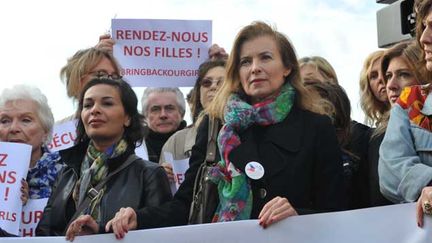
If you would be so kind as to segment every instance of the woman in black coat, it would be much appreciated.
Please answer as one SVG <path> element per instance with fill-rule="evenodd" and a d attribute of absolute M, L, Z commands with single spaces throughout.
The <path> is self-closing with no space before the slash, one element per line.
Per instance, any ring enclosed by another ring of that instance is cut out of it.
<path fill-rule="evenodd" d="M 299 68 L 294 49 L 285 36 L 261 22 L 255 22 L 241 30 L 236 39 L 227 66 L 226 80 L 207 110 L 209 118 L 204 118 L 198 130 L 197 140 L 190 159 L 190 168 L 186 173 L 186 177 L 172 201 L 159 207 L 139 209 L 122 208 L 108 224 L 106 230 L 112 229 L 118 238 L 122 238 L 128 230 L 186 224 L 192 199 L 192 190 L 198 167 L 205 159 L 209 119 L 219 119 L 224 123 L 218 135 L 218 148 L 220 152 L 220 161 L 216 170 L 210 174 L 213 181 L 218 184 L 219 204 L 212 222 L 258 218 L 261 226 L 265 227 L 292 215 L 338 210 L 343 208 L 343 181 L 341 156 L 334 129 L 328 117 L 321 115 L 320 98 L 312 95 L 303 87 L 299 72 Z"/>
<path fill-rule="evenodd" d="M 66 230 L 75 232 L 68 237 L 72 240 L 75 235 L 80 235 L 99 232 L 121 207 L 130 207 L 136 209 L 153 206 L 157 206 L 171 199 L 171 194 L 167 177 L 163 169 L 156 164 L 141 159 L 134 154 L 135 147 L 143 138 L 143 128 L 140 122 L 140 116 L 137 110 L 137 98 L 131 87 L 123 80 L 103 79 L 94 79 L 85 85 L 79 100 L 79 107 L 77 112 L 80 116 L 77 127 L 77 143 L 74 147 L 61 152 L 61 158 L 66 166 L 58 177 L 51 196 L 36 230 L 37 235 L 63 235 L 67 234 Z"/>

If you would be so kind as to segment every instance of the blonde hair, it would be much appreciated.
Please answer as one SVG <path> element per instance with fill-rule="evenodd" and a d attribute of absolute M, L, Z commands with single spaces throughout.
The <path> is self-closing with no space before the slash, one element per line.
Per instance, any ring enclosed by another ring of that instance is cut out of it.
<path fill-rule="evenodd" d="M 270 36 L 276 41 L 284 66 L 291 69 L 290 74 L 285 78 L 285 82 L 290 82 L 296 91 L 296 96 L 295 105 L 303 109 L 322 114 L 326 114 L 326 111 L 320 106 L 321 102 L 318 100 L 322 99 L 315 93 L 309 91 L 304 86 L 300 76 L 299 67 L 294 48 L 286 37 L 281 33 L 277 31 L 265 23 L 257 21 L 241 29 L 234 42 L 232 50 L 227 61 L 226 70 L 226 75 L 225 80 L 213 100 L 206 109 L 206 111 L 212 119 L 215 118 L 223 120 L 225 107 L 227 103 L 229 96 L 234 93 L 245 92 L 241 86 L 239 75 L 240 52 L 242 45 L 246 42 L 261 36 Z"/>
<path fill-rule="evenodd" d="M 338 79 L 336 73 L 334 69 L 331 65 L 325 58 L 318 56 L 312 56 L 310 57 L 304 57 L 300 59 L 299 60 L 299 64 L 300 68 L 304 66 L 305 65 L 310 64 L 316 67 L 318 72 L 324 77 L 326 81 L 331 83 L 338 84 Z"/>
<path fill-rule="evenodd" d="M 360 101 L 361 107 L 364 112 L 366 116 L 365 120 L 366 124 L 378 126 L 382 121 L 384 115 L 390 108 L 390 104 L 387 102 L 385 103 L 378 100 L 375 96 L 370 86 L 370 77 L 369 77 L 373 64 L 381 59 L 385 51 L 380 50 L 372 53 L 368 55 L 363 65 L 363 67 L 360 73 Z"/>
<path fill-rule="evenodd" d="M 69 58 L 66 65 L 61 69 L 60 74 L 62 81 L 66 84 L 67 88 L 67 95 L 77 101 L 82 87 L 80 83 L 83 76 L 91 70 L 104 58 L 106 58 L 110 60 L 116 72 L 120 74 L 120 66 L 112 55 L 112 54 L 105 50 L 94 48 L 91 48 L 80 50 L 74 54 L 71 58 Z"/>

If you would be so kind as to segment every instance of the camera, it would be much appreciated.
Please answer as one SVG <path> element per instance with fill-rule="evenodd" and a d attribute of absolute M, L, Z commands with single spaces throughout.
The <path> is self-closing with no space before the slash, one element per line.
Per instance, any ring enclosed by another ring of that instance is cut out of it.
<path fill-rule="evenodd" d="M 377 11 L 377 24 L 378 46 L 381 48 L 387 47 L 404 40 L 407 40 L 413 38 L 415 33 L 415 13 L 413 9 L 414 4 L 414 0 L 377 0 L 376 3 L 384 3 L 389 5 Z"/>

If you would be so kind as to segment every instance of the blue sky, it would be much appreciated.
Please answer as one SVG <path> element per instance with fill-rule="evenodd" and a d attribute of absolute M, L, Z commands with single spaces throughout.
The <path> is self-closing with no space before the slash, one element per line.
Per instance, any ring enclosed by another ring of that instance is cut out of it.
<path fill-rule="evenodd" d="M 20 1 L 1 1 L 0 6 L 0 26 L 3 34 L 0 40 L 1 66 L 3 78 L 0 89 L 20 83 L 32 84 L 41 88 L 48 98 L 56 119 L 60 119 L 73 113 L 75 108 L 71 100 L 67 98 L 64 84 L 60 81 L 59 70 L 66 63 L 66 59 L 78 50 L 95 45 L 98 40 L 98 36 L 110 28 L 111 18 L 146 18 L 169 19 L 213 19 L 213 42 L 230 50 L 234 38 L 239 29 L 255 20 L 261 20 L 276 26 L 278 30 L 286 34 L 293 43 L 299 56 L 321 55 L 328 59 L 337 72 L 341 84 L 346 90 L 351 100 L 353 112 L 351 117 L 362 122 L 363 116 L 358 104 L 358 86 L 359 74 L 364 58 L 371 52 L 377 49 L 376 11 L 385 6 L 372 0 L 303 0 L 289 1 L 269 0 L 265 1 L 247 0 L 222 0 L 218 1 L 202 0 L 166 0 L 150 1 L 128 0 L 83 1 L 48 0 L 42 1 L 22 0 Z M 137 96 L 141 96 L 144 88 L 136 88 Z M 185 93 L 190 89 L 184 88 Z"/>

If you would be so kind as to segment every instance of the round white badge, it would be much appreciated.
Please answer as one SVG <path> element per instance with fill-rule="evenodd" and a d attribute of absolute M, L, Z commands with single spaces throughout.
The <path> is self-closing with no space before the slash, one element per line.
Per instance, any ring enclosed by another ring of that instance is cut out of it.
<path fill-rule="evenodd" d="M 257 180 L 262 178 L 264 174 L 264 168 L 259 162 L 251 161 L 252 162 L 248 162 L 245 167 L 245 172 L 248 177 L 252 179 Z"/>

